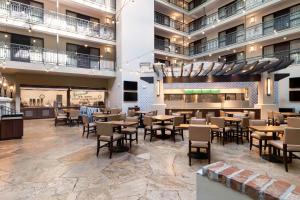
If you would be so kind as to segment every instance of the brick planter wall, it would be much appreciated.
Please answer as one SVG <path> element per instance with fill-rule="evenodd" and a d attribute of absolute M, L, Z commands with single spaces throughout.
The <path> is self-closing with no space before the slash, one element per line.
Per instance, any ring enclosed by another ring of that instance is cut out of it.
<path fill-rule="evenodd" d="M 227 164 L 223 162 L 218 162 L 206 166 L 201 169 L 198 173 L 203 176 L 204 176 L 213 181 L 219 182 L 225 186 L 230 188 L 238 192 L 244 193 L 253 199 L 264 200 L 300 200 L 300 186 L 291 185 L 291 184 L 283 180 L 277 180 L 267 176 L 258 174 L 252 171 L 248 170 L 240 169 L 236 167 Z"/>

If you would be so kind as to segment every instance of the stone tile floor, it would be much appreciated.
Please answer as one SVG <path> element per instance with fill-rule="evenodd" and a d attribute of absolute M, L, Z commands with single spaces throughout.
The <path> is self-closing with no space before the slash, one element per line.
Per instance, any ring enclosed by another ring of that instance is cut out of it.
<path fill-rule="evenodd" d="M 62 126 L 54 127 L 53 120 L 31 120 L 24 122 L 25 130 L 23 140 L 0 141 L 0 199 L 8 200 L 13 199 L 48 199 L 87 200 L 91 199 L 116 200 L 126 199 L 131 200 L 150 200 L 154 199 L 173 200 L 186 200 L 195 199 L 196 192 L 195 187 L 196 177 L 195 173 L 201 166 L 206 165 L 206 161 L 192 160 L 192 167 L 188 166 L 187 149 L 188 145 L 187 140 L 183 141 L 178 138 L 176 143 L 168 140 L 155 140 L 150 143 L 148 138 L 144 142 L 142 128 L 139 136 L 140 140 L 138 145 L 134 144 L 130 152 L 122 153 L 114 153 L 112 159 L 108 159 L 108 150 L 103 148 L 98 159 L 96 155 L 96 139 L 93 135 L 88 139 L 81 137 L 81 127 L 70 127 Z M 229 144 L 223 146 L 215 141 L 212 147 L 212 161 L 223 161 L 239 167 L 252 170 L 277 178 L 285 179 L 294 184 L 300 184 L 300 161 L 296 160 L 290 167 L 289 173 L 285 172 L 282 164 L 273 164 L 260 158 L 256 149 L 250 152 L 247 143 L 243 145 Z"/>

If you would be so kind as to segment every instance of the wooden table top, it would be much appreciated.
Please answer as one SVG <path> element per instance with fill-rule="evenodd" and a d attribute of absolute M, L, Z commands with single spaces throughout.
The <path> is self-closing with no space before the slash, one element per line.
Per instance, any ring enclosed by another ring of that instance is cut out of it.
<path fill-rule="evenodd" d="M 238 122 L 242 121 L 242 119 L 233 117 L 224 117 L 225 121 L 234 122 Z"/>
<path fill-rule="evenodd" d="M 131 126 L 139 124 L 137 123 L 139 122 L 125 121 L 121 120 L 123 121 L 110 121 L 113 125 L 120 126 Z"/>
<path fill-rule="evenodd" d="M 267 126 L 249 126 L 250 129 L 261 132 L 284 132 L 284 131 L 286 127 L 280 126 L 269 126 L 265 125 Z"/>
<path fill-rule="evenodd" d="M 191 126 L 190 125 L 202 127 L 208 127 L 212 129 L 216 129 L 219 127 L 216 125 L 211 124 L 207 125 L 193 124 L 181 124 L 175 128 L 187 129 Z"/>
<path fill-rule="evenodd" d="M 175 116 L 169 115 L 159 115 L 155 116 L 152 116 L 152 119 L 160 121 L 165 121 L 173 119 Z"/>
<path fill-rule="evenodd" d="M 184 115 L 193 114 L 193 112 L 191 111 L 180 111 L 175 113 L 178 113 L 176 114 Z"/>
<path fill-rule="evenodd" d="M 225 114 L 232 115 L 236 115 L 234 114 L 239 115 L 246 115 L 246 113 L 240 112 L 226 111 L 225 110 Z"/>
<path fill-rule="evenodd" d="M 118 116 L 120 114 L 93 114 L 93 117 L 98 118 L 105 118 L 114 116 Z"/>
<path fill-rule="evenodd" d="M 290 117 L 295 116 L 293 117 L 297 116 L 300 116 L 300 113 L 288 112 L 281 112 L 282 115 Z"/>
<path fill-rule="evenodd" d="M 145 114 L 149 112 L 144 111 L 137 111 L 134 113 L 141 114 Z"/>
<path fill-rule="evenodd" d="M 64 108 L 66 109 L 61 109 L 66 113 L 68 113 L 72 111 L 79 111 L 79 109 L 71 108 Z"/>

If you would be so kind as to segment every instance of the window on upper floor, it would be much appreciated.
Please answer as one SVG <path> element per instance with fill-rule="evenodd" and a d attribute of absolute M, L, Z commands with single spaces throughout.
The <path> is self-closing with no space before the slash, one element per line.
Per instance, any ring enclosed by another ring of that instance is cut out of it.
<path fill-rule="evenodd" d="M 246 41 L 245 40 L 245 33 L 244 24 L 241 24 L 241 25 L 225 30 L 221 32 L 219 32 L 219 38 L 218 36 L 219 43 L 219 47 L 222 47 L 237 43 Z"/>

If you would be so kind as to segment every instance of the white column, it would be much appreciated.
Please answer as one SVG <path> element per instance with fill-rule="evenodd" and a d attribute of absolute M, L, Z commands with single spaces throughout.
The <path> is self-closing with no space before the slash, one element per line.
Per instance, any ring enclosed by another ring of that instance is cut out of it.
<path fill-rule="evenodd" d="M 117 16 L 116 22 L 117 54 L 117 70 L 118 70 L 116 78 L 110 82 L 108 107 L 121 107 L 123 111 L 127 111 L 127 108 L 132 106 L 139 105 L 139 102 L 123 102 L 123 81 L 137 81 L 140 85 L 140 63 L 145 62 L 153 63 L 154 59 L 153 50 L 154 52 L 154 1 L 146 0 L 138 0 L 134 1 L 122 0 L 117 0 Z M 138 87 L 138 97 L 143 92 L 142 87 Z M 127 5 L 123 6 L 125 2 Z"/>

